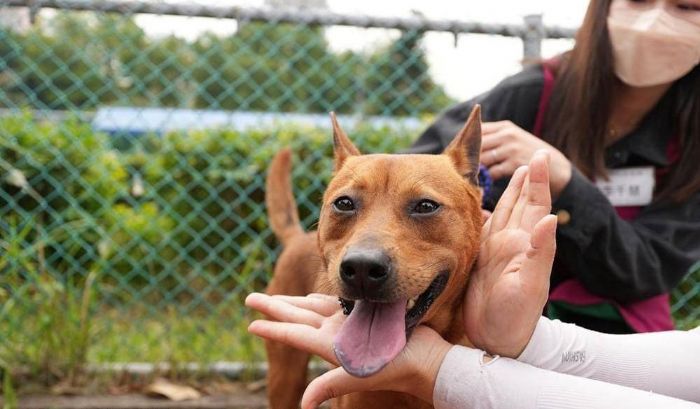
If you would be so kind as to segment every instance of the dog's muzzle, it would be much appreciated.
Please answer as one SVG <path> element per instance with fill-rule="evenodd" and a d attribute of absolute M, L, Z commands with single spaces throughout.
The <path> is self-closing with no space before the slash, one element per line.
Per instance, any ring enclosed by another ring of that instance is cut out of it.
<path fill-rule="evenodd" d="M 389 287 L 394 280 L 393 268 L 391 259 L 384 251 L 377 249 L 363 248 L 349 249 L 341 261 L 339 274 L 343 285 L 343 292 L 346 297 L 352 299 L 362 299 L 376 301 L 385 301 L 389 291 Z"/>

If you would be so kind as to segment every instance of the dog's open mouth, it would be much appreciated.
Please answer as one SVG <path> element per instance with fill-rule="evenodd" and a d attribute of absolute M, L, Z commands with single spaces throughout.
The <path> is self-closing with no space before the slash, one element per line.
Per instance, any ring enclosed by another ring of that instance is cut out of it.
<path fill-rule="evenodd" d="M 412 299 L 402 299 L 396 302 L 384 303 L 361 300 L 356 301 L 340 299 L 344 312 L 349 315 L 334 340 L 334 351 L 340 363 L 347 372 L 357 377 L 367 377 L 379 371 L 400 353 L 412 331 L 416 326 L 445 288 L 449 277 L 448 271 L 444 271 L 438 274 L 425 291 L 417 297 Z"/>

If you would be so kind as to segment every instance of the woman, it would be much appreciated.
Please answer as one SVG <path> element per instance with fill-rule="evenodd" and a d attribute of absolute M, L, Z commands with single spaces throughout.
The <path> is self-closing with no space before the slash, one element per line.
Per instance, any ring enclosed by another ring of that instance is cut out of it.
<path fill-rule="evenodd" d="M 575 48 L 560 57 L 529 68 L 505 80 L 489 92 L 447 110 L 415 143 L 413 152 L 440 152 L 463 122 L 474 103 L 481 103 L 483 119 L 490 122 L 483 125 L 482 160 L 495 181 L 493 203 L 516 168 L 528 161 L 535 149 L 549 149 L 552 159 L 550 182 L 554 210 L 560 219 L 557 240 L 559 251 L 552 276 L 552 291 L 548 310 L 549 315 L 599 331 L 619 333 L 673 329 L 667 292 L 673 289 L 700 259 L 700 124 L 700 0 L 592 0 L 577 36 Z"/>
<path fill-rule="evenodd" d="M 463 311 L 466 329 L 474 345 L 491 353 L 519 360 L 487 356 L 484 352 L 449 344 L 431 329 L 421 326 L 416 329 L 402 353 L 380 372 L 367 378 L 355 378 L 340 368 L 333 369 L 310 383 L 301 402 L 304 409 L 315 408 L 323 401 L 352 392 L 379 390 L 391 390 L 411 394 L 441 409 L 486 408 L 531 409 L 536 407 L 579 408 L 698 408 L 691 401 L 700 402 L 700 377 L 694 376 L 700 369 L 700 328 L 690 332 L 672 331 L 652 334 L 612 335 L 598 333 L 539 317 L 546 299 L 554 253 L 554 224 L 546 206 L 528 199 L 538 186 L 548 184 L 548 171 L 544 154 L 534 154 L 529 170 L 517 170 L 488 222 L 484 226 L 480 260 L 472 274 L 465 298 Z M 249 328 L 250 332 L 316 354 L 337 365 L 333 350 L 333 339 L 345 319 L 336 298 L 317 294 L 306 297 L 267 296 L 262 294 L 250 294 L 245 304 L 264 313 L 276 321 L 254 321 Z"/>

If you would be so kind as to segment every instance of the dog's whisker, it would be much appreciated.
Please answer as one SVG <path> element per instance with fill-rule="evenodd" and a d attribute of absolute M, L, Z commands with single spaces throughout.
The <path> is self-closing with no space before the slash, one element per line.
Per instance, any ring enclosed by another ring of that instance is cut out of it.
<path fill-rule="evenodd" d="M 409 190 L 409 191 L 414 192 L 416 192 L 418 189 L 419 185 L 422 185 L 423 181 L 427 178 L 428 175 L 424 175 L 416 180 L 411 186 Z"/>
<path fill-rule="evenodd" d="M 448 269 L 444 264 L 446 263 L 439 261 L 428 264 L 421 265 L 414 267 L 409 267 L 404 270 L 409 273 L 429 271 L 435 270 L 436 271 L 442 271 Z M 434 268 L 439 267 L 440 268 Z"/>
<path fill-rule="evenodd" d="M 355 184 L 360 185 L 362 184 L 360 175 L 357 174 L 354 169 L 350 168 L 348 169 L 351 175 L 351 179 Z"/>

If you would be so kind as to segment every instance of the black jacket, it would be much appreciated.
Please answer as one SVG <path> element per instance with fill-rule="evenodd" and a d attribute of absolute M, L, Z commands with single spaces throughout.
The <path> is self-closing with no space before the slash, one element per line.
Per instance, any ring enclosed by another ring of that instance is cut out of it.
<path fill-rule="evenodd" d="M 638 217 L 630 222 L 621 219 L 609 201 L 590 180 L 574 168 L 570 182 L 553 205 L 554 213 L 564 209 L 571 215 L 569 223 L 557 226 L 557 258 L 552 277 L 554 285 L 573 274 L 591 293 L 621 302 L 630 302 L 669 292 L 678 284 L 700 258 L 700 191 L 682 205 L 653 202 L 644 208 Z M 504 80 L 492 90 L 447 110 L 421 135 L 412 148 L 412 152 L 440 153 L 463 125 L 474 103 L 481 104 L 483 121 L 509 120 L 531 133 L 536 119 L 543 83 L 542 66 L 532 66 Z M 667 125 L 672 119 L 657 107 L 648 114 L 637 129 L 607 148 L 605 161 L 608 168 L 639 166 L 667 167 L 666 149 L 670 137 Z M 499 180 L 494 188 L 496 201 L 507 184 L 508 180 Z"/>

